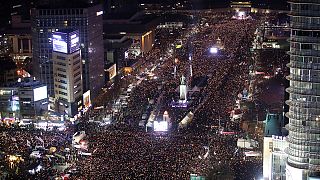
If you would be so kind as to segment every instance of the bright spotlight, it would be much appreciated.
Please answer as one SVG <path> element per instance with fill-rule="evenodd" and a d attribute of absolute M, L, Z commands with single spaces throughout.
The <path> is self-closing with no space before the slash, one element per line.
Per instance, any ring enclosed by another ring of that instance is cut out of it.
<path fill-rule="evenodd" d="M 238 19 L 245 19 L 246 13 L 242 11 L 239 11 L 238 14 Z"/>
<path fill-rule="evenodd" d="M 218 48 L 214 47 L 211 47 L 210 49 L 210 53 L 213 54 L 219 53 L 218 52 Z"/>

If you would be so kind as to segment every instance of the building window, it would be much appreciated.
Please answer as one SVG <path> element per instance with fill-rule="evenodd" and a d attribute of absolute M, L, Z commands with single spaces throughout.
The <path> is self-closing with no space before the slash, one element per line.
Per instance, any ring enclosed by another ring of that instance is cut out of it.
<path fill-rule="evenodd" d="M 312 49 L 312 44 L 301 44 L 301 49 L 310 49 L 308 50 Z"/>
<path fill-rule="evenodd" d="M 60 85 L 58 87 L 61 89 L 67 90 L 68 89 L 64 86 Z"/>
<path fill-rule="evenodd" d="M 66 63 L 57 62 L 56 64 L 58 65 L 65 66 L 66 66 Z"/>
<path fill-rule="evenodd" d="M 67 96 L 67 93 L 60 91 L 59 90 L 59 94 L 66 96 Z"/>
<path fill-rule="evenodd" d="M 79 58 L 80 56 L 80 54 L 75 54 L 77 55 L 73 56 L 73 59 Z"/>
<path fill-rule="evenodd" d="M 60 74 L 58 72 L 58 76 L 64 78 L 66 78 L 66 75 Z"/>
<path fill-rule="evenodd" d="M 62 56 L 56 56 L 57 59 L 62 60 L 66 60 L 66 58 Z"/>

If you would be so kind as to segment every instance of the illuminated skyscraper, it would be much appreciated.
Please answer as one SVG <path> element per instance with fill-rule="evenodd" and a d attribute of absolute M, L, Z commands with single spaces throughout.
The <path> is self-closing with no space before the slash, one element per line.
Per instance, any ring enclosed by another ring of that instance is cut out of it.
<path fill-rule="evenodd" d="M 65 29 L 75 29 L 79 30 L 79 34 L 81 54 L 81 61 L 83 65 L 83 88 L 84 92 L 90 90 L 93 97 L 98 94 L 98 93 L 104 85 L 105 81 L 104 74 L 104 57 L 102 15 L 103 13 L 101 5 L 88 4 L 79 2 L 70 4 L 70 1 L 62 1 L 65 3 L 55 3 L 50 5 L 42 6 L 32 10 L 32 29 L 33 51 L 33 60 L 34 74 L 39 80 L 47 85 L 49 94 L 54 96 L 54 85 L 52 54 L 52 33 Z"/>
<path fill-rule="evenodd" d="M 290 111 L 286 114 L 289 119 L 289 134 L 288 138 L 289 146 L 287 150 L 288 156 L 286 174 L 287 180 L 291 180 L 310 179 L 310 176 L 315 176 L 320 170 L 320 0 L 290 0 L 291 8 L 290 14 L 292 31 L 291 29 L 290 48 L 290 62 L 287 67 L 290 67 L 290 76 L 287 77 L 290 82 L 290 86 L 287 90 L 290 96 L 287 102 Z"/>

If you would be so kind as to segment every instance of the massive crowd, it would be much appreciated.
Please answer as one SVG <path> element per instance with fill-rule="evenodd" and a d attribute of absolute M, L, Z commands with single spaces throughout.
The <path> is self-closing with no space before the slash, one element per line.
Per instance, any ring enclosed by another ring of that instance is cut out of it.
<path fill-rule="evenodd" d="M 11 179 L 45 179 L 50 177 L 54 177 L 58 172 L 52 169 L 52 165 L 62 161 L 56 156 L 52 156 L 56 153 L 64 155 L 64 148 L 70 148 L 71 140 L 71 136 L 67 133 L 63 132 L 47 131 L 32 129 L 23 129 L 11 127 L 11 128 L 1 126 L 0 141 L 0 161 L 2 165 L 0 171 L 3 176 L 0 178 Z M 36 169 L 39 165 L 42 167 L 40 173 L 34 174 L 29 173 L 30 170 Z M 31 155 L 35 151 L 40 152 L 34 155 L 40 157 L 32 157 Z M 18 157 L 18 159 L 10 160 L 9 156 Z M 51 159 L 46 156 L 47 155 L 51 155 Z"/>
<path fill-rule="evenodd" d="M 253 20 L 231 20 L 227 15 L 224 20 L 218 22 L 212 19 L 208 19 L 208 26 L 190 27 L 196 32 L 187 38 L 182 38 L 185 45 L 177 56 L 169 56 L 163 57 L 163 53 L 156 52 L 148 54 L 144 57 L 147 62 L 157 64 L 161 56 L 166 59 L 160 62 L 160 67 L 153 72 L 157 79 L 146 80 L 141 82 L 132 92 L 124 120 L 121 124 L 112 125 L 99 134 L 92 134 L 89 139 L 90 145 L 89 151 L 94 152 L 92 156 L 79 161 L 77 165 L 81 172 L 76 178 L 93 179 L 132 179 L 136 178 L 145 179 L 188 179 L 192 173 L 207 175 L 211 173 L 228 167 L 226 173 L 231 174 L 240 179 L 252 179 L 262 171 L 259 159 L 244 159 L 243 153 L 240 152 L 236 145 L 237 135 L 226 136 L 217 134 L 217 130 L 209 127 L 218 125 L 218 117 L 222 120 L 227 127 L 235 131 L 240 131 L 238 124 L 229 121 L 229 111 L 233 107 L 237 94 L 245 88 L 249 72 L 248 65 L 251 57 L 249 51 L 257 21 Z M 156 103 L 158 107 L 152 107 L 159 110 L 156 114 L 162 114 L 166 109 L 175 123 L 179 122 L 188 111 L 193 111 L 195 115 L 193 122 L 188 128 L 177 131 L 173 130 L 168 134 L 141 131 L 137 128 L 142 115 L 150 107 L 149 99 L 160 100 L 165 100 L 160 103 Z M 182 75 L 187 76 L 188 80 L 199 79 L 206 79 L 206 86 L 201 89 L 199 103 L 194 102 L 186 109 L 172 108 L 169 103 L 176 93 Z M 218 37 L 225 48 L 219 50 L 218 54 L 210 54 L 208 49 L 216 44 Z M 187 75 L 191 63 L 193 70 L 193 77 Z M 175 78 L 173 72 L 174 66 L 177 66 L 177 73 Z M 187 60 L 191 51 L 192 61 Z M 165 45 L 161 48 L 171 47 Z M 205 155 L 209 150 L 209 156 Z M 253 173 L 249 170 L 255 169 Z"/>
<path fill-rule="evenodd" d="M 80 129 L 86 131 L 89 144 L 88 151 L 93 155 L 79 158 L 72 167 L 79 171 L 70 178 L 74 179 L 189 179 L 191 174 L 197 174 L 209 176 L 222 171 L 239 179 L 254 179 L 261 171 L 260 159 L 245 159 L 243 154 L 236 146 L 237 135 L 220 135 L 217 127 L 220 118 L 224 127 L 240 133 L 239 123 L 229 121 L 229 114 L 234 105 L 236 97 L 247 85 L 249 62 L 251 58 L 249 50 L 255 29 L 258 24 L 258 20 L 231 20 L 232 14 L 223 14 L 220 18 L 217 13 L 215 16 L 206 16 L 204 24 L 188 27 L 178 38 L 182 39 L 183 43 L 182 49 L 174 55 L 166 50 L 171 48 L 171 44 L 175 42 L 171 37 L 165 35 L 171 32 L 160 32 L 162 41 L 157 49 L 145 55 L 142 59 L 148 64 L 159 65 L 153 73 L 157 78 L 142 81 L 133 89 L 122 119 L 114 124 L 99 129 L 95 126 L 82 123 Z M 10 136 L 16 139 L 0 138 L 2 150 L 8 153 L 25 153 L 27 148 L 26 141 L 30 141 L 32 145 L 36 142 L 34 137 L 42 137 L 47 147 L 56 146 L 67 146 L 70 135 L 49 133 L 39 135 L 21 131 L 19 132 L 10 132 Z M 173 124 L 179 122 L 190 110 L 195 114 L 192 123 L 185 129 L 172 129 L 166 133 L 146 132 L 140 129 L 138 125 L 142 115 L 151 109 L 157 110 L 156 114 L 162 114 L 165 110 L 169 112 Z M 177 95 L 177 89 L 182 75 L 186 76 L 189 84 L 200 84 L 197 80 L 205 82 L 196 98 L 192 100 L 187 108 L 172 108 L 170 103 Z M 209 47 L 218 46 L 217 39 L 222 42 L 217 54 L 210 54 Z M 192 65 L 192 77 L 188 74 L 190 65 Z M 173 73 L 174 66 L 178 68 L 175 76 Z M 150 104 L 150 100 L 156 100 L 155 104 Z M 192 60 L 188 60 L 191 53 Z"/>
<path fill-rule="evenodd" d="M 77 164 L 81 170 L 81 173 L 75 178 L 82 177 L 85 179 L 162 179 L 187 179 L 192 171 L 191 168 L 194 164 L 199 163 L 198 153 L 205 154 L 205 150 L 203 146 L 207 143 L 203 141 L 206 138 L 199 136 L 176 134 L 161 134 L 145 133 L 131 128 L 125 125 L 121 125 L 117 127 L 114 126 L 107 129 L 108 131 L 90 136 L 89 140 L 90 144 L 90 150 L 94 152 L 92 157 L 85 158 L 85 159 Z"/>

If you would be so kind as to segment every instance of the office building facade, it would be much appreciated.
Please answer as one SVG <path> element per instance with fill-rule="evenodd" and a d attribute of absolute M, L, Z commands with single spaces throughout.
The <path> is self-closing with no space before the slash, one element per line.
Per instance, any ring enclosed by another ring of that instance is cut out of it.
<path fill-rule="evenodd" d="M 14 120 L 23 119 L 27 118 L 28 119 L 34 119 L 38 116 L 42 116 L 48 110 L 48 106 L 47 87 L 39 82 L 31 78 L 24 78 L 19 80 L 15 84 L 11 84 L 11 86 L 5 87 L 0 87 L 0 114 L 2 120 L 9 120 L 14 122 Z"/>
<path fill-rule="evenodd" d="M 54 82 L 52 56 L 52 34 L 57 31 L 65 29 L 75 29 L 79 30 L 80 45 L 81 53 L 81 61 L 83 65 L 83 90 L 90 90 L 93 97 L 99 93 L 105 82 L 104 73 L 104 49 L 103 45 L 102 6 L 97 5 L 77 3 L 69 4 L 66 2 L 63 7 L 55 6 L 44 6 L 33 9 L 32 14 L 33 61 L 34 75 L 48 86 L 48 92 L 52 97 L 54 94 Z"/>
<path fill-rule="evenodd" d="M 57 111 L 64 115 L 68 115 L 69 117 L 73 117 L 77 114 L 82 110 L 82 96 L 83 92 L 82 85 L 82 69 L 80 48 L 79 37 L 79 31 L 66 30 L 53 33 L 53 63 L 54 85 L 55 99 L 57 103 Z"/>
<path fill-rule="evenodd" d="M 286 114 L 289 119 L 289 135 L 287 139 L 289 144 L 287 151 L 288 157 L 286 171 L 287 180 L 294 179 L 294 180 L 307 179 L 317 175 L 320 170 L 320 4 L 319 0 L 290 0 L 291 9 L 290 13 L 291 23 L 290 53 L 290 62 L 288 66 L 290 69 L 290 74 L 287 79 L 290 80 L 290 87 L 286 89 L 290 96 L 287 102 L 290 111 Z"/>

